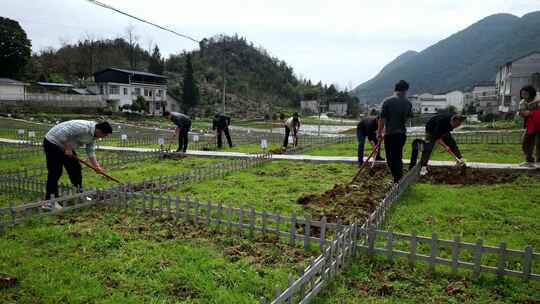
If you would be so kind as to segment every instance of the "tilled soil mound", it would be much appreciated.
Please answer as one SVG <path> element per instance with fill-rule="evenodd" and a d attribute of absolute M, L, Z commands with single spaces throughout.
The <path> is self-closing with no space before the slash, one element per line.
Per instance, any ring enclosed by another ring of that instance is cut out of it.
<path fill-rule="evenodd" d="M 461 169 L 457 168 L 431 167 L 430 166 L 428 175 L 422 176 L 418 182 L 437 184 L 464 185 L 486 185 L 506 183 L 514 182 L 520 174 L 502 170 L 498 171 L 492 170 L 487 170 L 468 168 L 462 171 Z"/>
<path fill-rule="evenodd" d="M 329 222 L 336 222 L 336 217 L 343 220 L 345 224 L 353 222 L 355 220 L 367 218 L 375 209 L 378 202 L 383 199 L 392 182 L 391 175 L 386 167 L 381 167 L 377 168 L 368 168 L 355 178 L 348 184 L 337 184 L 331 189 L 321 194 L 308 194 L 301 197 L 296 201 L 304 206 L 305 210 L 315 218 L 326 216 Z"/>

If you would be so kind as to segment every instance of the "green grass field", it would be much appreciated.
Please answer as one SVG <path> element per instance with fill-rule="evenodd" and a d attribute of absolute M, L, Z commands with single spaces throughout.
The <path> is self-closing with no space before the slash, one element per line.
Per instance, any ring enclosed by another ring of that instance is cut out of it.
<path fill-rule="evenodd" d="M 0 303 L 32 303 L 257 303 L 261 296 L 270 297 L 277 282 L 286 285 L 288 272 L 303 265 L 307 257 L 302 251 L 268 239 L 258 239 L 251 241 L 235 232 L 234 237 L 215 231 L 143 216 L 124 211 L 120 213 L 114 210 L 97 209 L 60 217 L 48 218 L 9 228 L 0 239 L 0 272 L 17 279 L 18 285 L 10 288 L 0 288 Z"/>
<path fill-rule="evenodd" d="M 0 289 L 0 303 L 256 303 L 261 296 L 271 297 L 276 283 L 282 284 L 287 281 L 287 273 L 304 266 L 308 254 L 268 239 L 256 239 L 254 243 L 238 233 L 231 236 L 200 228 L 123 211 L 96 208 L 79 213 L 33 221 L 7 230 L 0 239 L 0 272 L 19 279 L 19 286 Z M 504 240 L 511 249 L 522 249 L 527 243 L 540 250 L 539 224 L 540 180 L 534 177 L 521 176 L 513 182 L 489 185 L 438 185 L 419 183 L 408 190 L 389 215 L 388 228 L 406 233 L 416 230 L 419 235 L 429 235 L 433 232 L 447 239 L 458 233 L 464 241 L 473 242 L 482 237 L 487 245 L 497 246 Z M 483 275 L 480 281 L 472 282 L 469 273 L 464 272 L 454 279 L 443 267 L 433 276 L 423 264 L 411 270 L 402 258 L 392 262 L 381 257 L 371 260 L 361 257 L 315 300 L 316 304 L 384 303 L 540 303 L 540 283 L 506 278 L 498 280 L 492 275 Z M 229 174 L 222 178 L 193 183 L 171 191 L 167 194 L 191 195 L 201 202 L 223 203 L 228 206 L 250 208 L 281 214 L 303 213 L 303 207 L 297 203 L 297 198 L 310 193 L 321 193 L 340 183 L 348 183 L 356 172 L 356 167 L 350 164 L 273 161 L 258 167 Z M 224 159 L 188 157 L 180 160 L 151 160 L 130 163 L 109 170 L 110 174 L 124 181 L 138 181 L 152 176 L 171 175 L 201 166 L 228 161 Z M 521 160 L 520 145 L 459 145 L 468 161 L 515 163 Z M 337 155 L 356 156 L 356 144 L 337 144 L 307 151 L 313 155 Z M 0 170 L 42 163 L 42 154 L 17 159 L 0 161 Z M 85 187 L 106 187 L 114 185 L 89 171 L 84 172 Z M 438 150 L 432 159 L 450 160 L 443 150 Z M 238 146 L 236 151 L 247 152 L 259 146 Z M 4 193 L 0 198 L 0 206 L 6 199 Z M 67 182 L 65 174 L 61 181 Z"/>
<path fill-rule="evenodd" d="M 520 145 L 514 144 L 459 144 L 460 151 L 467 161 L 475 162 L 498 163 L 519 163 L 524 161 Z M 347 143 L 343 144 L 333 144 L 318 148 L 313 148 L 304 150 L 303 154 L 309 155 L 328 156 L 357 156 L 357 143 Z M 431 160 L 454 160 L 442 147 L 438 146 L 432 155 Z M 404 148 L 404 159 L 410 159 L 411 147 L 411 143 L 409 140 Z M 372 152 L 372 147 L 368 142 L 365 146 L 364 155 L 368 155 Z M 382 155 L 384 158 L 384 145 L 382 148 Z"/>
<path fill-rule="evenodd" d="M 222 179 L 215 179 L 203 181 L 196 184 L 191 184 L 171 192 L 171 194 L 179 193 L 192 195 L 201 201 L 221 202 L 228 206 L 249 208 L 276 213 L 289 214 L 293 211 L 302 214 L 302 206 L 297 203 L 297 199 L 304 194 L 323 192 L 331 188 L 337 183 L 349 182 L 356 172 L 356 167 L 348 164 L 320 164 L 285 161 L 273 161 L 270 163 L 266 163 L 261 167 L 244 170 L 240 172 L 228 175 Z"/>

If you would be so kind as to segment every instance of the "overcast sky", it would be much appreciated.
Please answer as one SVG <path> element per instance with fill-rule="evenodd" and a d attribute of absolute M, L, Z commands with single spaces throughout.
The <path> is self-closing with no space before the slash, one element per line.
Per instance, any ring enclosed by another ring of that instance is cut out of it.
<path fill-rule="evenodd" d="M 321 80 L 325 83 L 338 83 L 341 88 L 355 86 L 372 77 L 387 63 L 406 50 L 419 51 L 487 16 L 496 13 L 511 13 L 519 16 L 535 10 L 540 10 L 540 0 L 411 0 L 407 1 L 389 0 L 213 0 L 146 0 L 100 0 L 110 5 L 198 39 L 219 34 L 238 34 L 263 47 L 272 55 L 289 63 L 297 74 L 316 82 Z M 142 46 L 147 48 L 153 43 L 157 43 L 165 55 L 199 47 L 195 43 L 185 40 L 92 4 L 85 0 L 0 0 L 0 16 L 12 18 L 20 22 L 32 41 L 34 52 L 47 47 L 58 47 L 64 42 L 73 42 L 86 35 L 95 38 L 112 38 L 125 35 L 125 29 L 130 25 L 134 26 Z"/>

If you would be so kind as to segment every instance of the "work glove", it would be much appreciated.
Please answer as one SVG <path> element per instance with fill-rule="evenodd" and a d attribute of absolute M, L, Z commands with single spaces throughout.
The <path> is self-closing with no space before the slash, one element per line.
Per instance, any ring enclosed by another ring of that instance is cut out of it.
<path fill-rule="evenodd" d="M 465 159 L 461 158 L 456 160 L 456 165 L 462 167 L 466 166 L 466 162 Z"/>
<path fill-rule="evenodd" d="M 422 166 L 424 167 L 421 167 L 420 172 L 420 176 L 424 176 L 427 175 L 428 171 L 426 166 Z"/>

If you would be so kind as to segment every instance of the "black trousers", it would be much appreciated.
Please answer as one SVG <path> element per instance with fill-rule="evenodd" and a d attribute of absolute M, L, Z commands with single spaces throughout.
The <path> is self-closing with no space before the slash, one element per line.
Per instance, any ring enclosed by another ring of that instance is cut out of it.
<path fill-rule="evenodd" d="M 189 124 L 185 126 L 181 128 L 180 127 L 179 138 L 179 145 L 177 151 L 179 151 L 186 152 L 188 144 L 188 136 L 191 126 L 191 124 Z"/>
<path fill-rule="evenodd" d="M 376 135 L 374 134 L 370 134 L 366 135 L 361 129 L 357 129 L 358 150 L 358 163 L 361 164 L 363 163 L 364 153 L 364 149 L 366 138 L 366 137 L 376 145 L 378 144 L 378 140 Z M 380 155 L 380 148 L 375 158 L 377 160 L 383 159 Z"/>
<path fill-rule="evenodd" d="M 285 126 L 285 137 L 284 139 L 283 146 L 285 149 L 288 145 L 288 142 L 289 136 L 291 132 L 291 129 L 289 127 Z M 295 137 L 295 141 L 296 141 L 297 131 L 298 133 L 297 129 L 293 129 L 293 137 Z M 296 143 L 297 142 L 293 143 L 296 144 Z"/>
<path fill-rule="evenodd" d="M 384 140 L 386 156 L 387 164 L 392 174 L 395 183 L 399 182 L 403 176 L 403 148 L 405 144 L 407 137 L 405 133 L 399 133 L 395 134 L 389 134 L 384 136 Z"/>
<path fill-rule="evenodd" d="M 45 199 L 50 199 L 52 194 L 56 197 L 59 197 L 58 188 L 58 182 L 63 172 L 63 167 L 65 167 L 72 185 L 78 188 L 82 188 L 82 169 L 80 163 L 75 158 L 65 155 L 63 150 L 58 146 L 50 142 L 46 139 L 44 139 L 43 144 L 48 173 L 46 187 L 46 195 Z M 72 154 L 76 155 L 75 150 Z"/>
<path fill-rule="evenodd" d="M 228 143 L 229 147 L 233 148 L 232 147 L 232 140 L 229 131 L 228 127 L 227 127 L 223 129 L 217 129 L 217 144 L 218 148 L 222 148 L 223 146 L 222 136 L 223 134 L 224 133 Z"/>
<path fill-rule="evenodd" d="M 426 141 L 424 145 L 422 154 L 421 163 L 422 166 L 427 166 L 431 155 L 434 148 L 437 143 L 437 139 L 431 134 L 426 134 Z M 458 158 L 463 158 L 456 142 L 449 132 L 441 137 L 441 139 L 450 149 Z"/>

